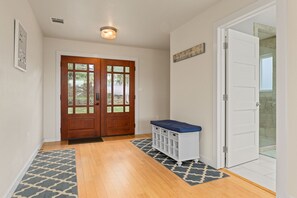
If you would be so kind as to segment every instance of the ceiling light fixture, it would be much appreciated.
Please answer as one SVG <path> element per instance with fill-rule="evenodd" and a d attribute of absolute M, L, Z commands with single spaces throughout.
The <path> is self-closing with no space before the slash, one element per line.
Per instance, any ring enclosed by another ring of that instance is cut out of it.
<path fill-rule="evenodd" d="M 115 27 L 109 26 L 105 26 L 100 28 L 101 36 L 101 37 L 105 39 L 112 40 L 116 38 L 117 34 L 117 29 Z"/>

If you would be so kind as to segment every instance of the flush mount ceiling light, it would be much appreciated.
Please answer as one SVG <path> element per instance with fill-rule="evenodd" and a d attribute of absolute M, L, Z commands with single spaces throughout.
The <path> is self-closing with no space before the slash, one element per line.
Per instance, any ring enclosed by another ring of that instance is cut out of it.
<path fill-rule="evenodd" d="M 109 26 L 105 26 L 100 28 L 101 36 L 101 37 L 105 39 L 112 40 L 116 38 L 117 34 L 117 29 L 115 27 Z"/>

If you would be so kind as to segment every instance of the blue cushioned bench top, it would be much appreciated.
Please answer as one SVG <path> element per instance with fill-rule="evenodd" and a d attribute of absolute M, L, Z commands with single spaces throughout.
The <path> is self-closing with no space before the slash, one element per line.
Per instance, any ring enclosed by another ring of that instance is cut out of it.
<path fill-rule="evenodd" d="M 186 123 L 173 120 L 160 120 L 158 121 L 151 121 L 151 124 L 164 128 L 170 130 L 181 133 L 194 132 L 199 132 L 203 129 L 199 126 L 193 125 Z"/>

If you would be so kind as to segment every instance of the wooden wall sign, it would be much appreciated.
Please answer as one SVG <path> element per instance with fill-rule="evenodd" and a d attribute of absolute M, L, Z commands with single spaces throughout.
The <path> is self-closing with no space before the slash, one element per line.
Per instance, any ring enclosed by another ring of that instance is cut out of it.
<path fill-rule="evenodd" d="M 191 48 L 181 52 L 174 55 L 173 56 L 173 62 L 175 63 L 192 57 L 205 53 L 205 43 L 201 43 L 203 44 L 200 44 Z"/>

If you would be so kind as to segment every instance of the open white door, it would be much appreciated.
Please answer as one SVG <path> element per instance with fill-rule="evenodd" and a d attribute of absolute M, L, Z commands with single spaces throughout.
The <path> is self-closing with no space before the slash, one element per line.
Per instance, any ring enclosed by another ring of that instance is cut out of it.
<path fill-rule="evenodd" d="M 228 98 L 226 108 L 226 144 L 227 148 L 226 161 L 226 165 L 228 168 L 250 161 L 254 160 L 259 158 L 259 39 L 256 37 L 229 29 L 227 38 L 228 46 L 227 54 L 226 81 L 226 90 Z"/>

